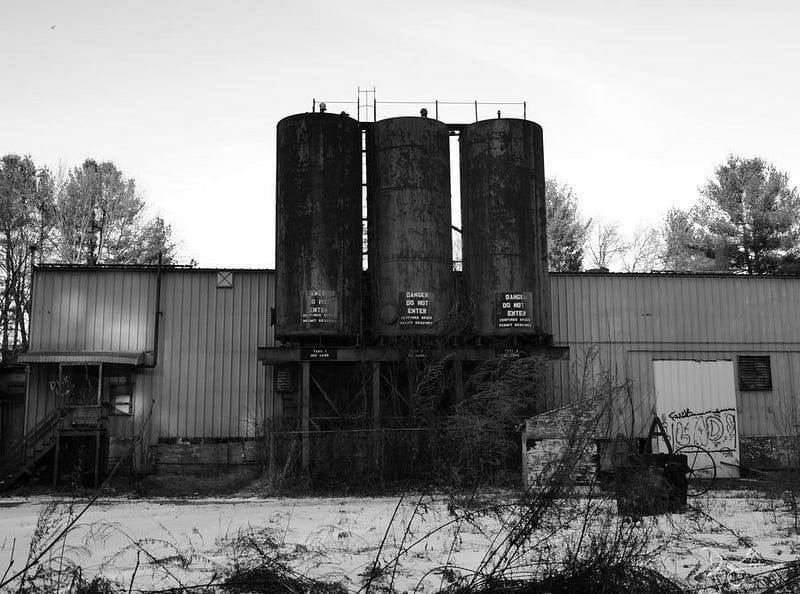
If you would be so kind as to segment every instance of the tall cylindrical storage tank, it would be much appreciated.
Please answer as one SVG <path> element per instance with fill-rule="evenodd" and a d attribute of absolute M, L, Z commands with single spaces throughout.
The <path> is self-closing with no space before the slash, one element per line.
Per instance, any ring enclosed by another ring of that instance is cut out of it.
<path fill-rule="evenodd" d="M 464 264 L 467 287 L 475 303 L 474 329 L 481 336 L 504 336 L 518 334 L 547 336 L 551 335 L 547 253 L 545 186 L 542 127 L 528 120 L 499 118 L 477 122 L 465 127 L 460 134 L 460 175 Z"/>
<path fill-rule="evenodd" d="M 360 287 L 362 236 L 361 211 L 361 131 L 357 121 L 344 115 L 321 113 L 306 113 L 283 118 L 277 125 L 277 179 L 276 202 L 277 219 L 276 274 L 276 338 L 281 339 L 311 339 L 321 336 L 356 336 L 360 330 Z"/>
<path fill-rule="evenodd" d="M 371 170 L 371 192 L 368 207 L 370 242 L 369 252 L 373 286 L 375 331 L 378 336 L 426 335 L 441 333 L 452 303 L 452 263 L 449 152 L 449 132 L 446 125 L 433 119 L 413 117 L 399 117 L 378 121 L 373 127 Z"/>

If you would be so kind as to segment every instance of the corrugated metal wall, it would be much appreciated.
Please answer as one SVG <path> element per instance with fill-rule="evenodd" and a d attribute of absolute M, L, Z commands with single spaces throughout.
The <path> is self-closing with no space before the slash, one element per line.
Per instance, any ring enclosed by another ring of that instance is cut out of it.
<path fill-rule="evenodd" d="M 551 302 L 555 343 L 570 347 L 570 362 L 555 363 L 555 389 L 548 408 L 566 404 L 582 382 L 590 384 L 603 371 L 623 380 L 630 378 L 636 417 L 641 427 L 647 425 L 654 405 L 652 359 L 732 359 L 743 354 L 770 354 L 774 390 L 765 392 L 737 392 L 741 435 L 767 435 L 781 433 L 775 424 L 797 409 L 795 389 L 800 386 L 800 317 L 794 313 L 800 301 L 800 278 L 684 275 L 633 275 L 555 274 L 551 276 Z M 257 362 L 257 347 L 274 344 L 268 314 L 274 303 L 274 273 L 270 271 L 233 271 L 233 288 L 216 288 L 217 270 L 163 270 L 159 361 L 156 369 L 136 369 L 135 424 L 129 429 L 120 426 L 120 434 L 135 435 L 153 405 L 149 442 L 163 438 L 200 438 L 209 440 L 253 436 L 272 408 L 269 370 Z M 31 350 L 152 351 L 156 274 L 152 270 L 38 269 L 35 275 Z M 57 376 L 57 365 L 32 364 L 28 424 L 30 428 L 52 405 L 47 383 Z"/>
<path fill-rule="evenodd" d="M 734 344 L 738 343 L 779 345 L 800 344 L 800 319 L 796 308 L 800 301 L 800 277 L 758 277 L 719 275 L 553 274 L 551 278 L 554 335 L 560 341 L 598 344 L 608 342 Z"/>
<path fill-rule="evenodd" d="M 162 288 L 162 309 L 161 342 L 158 366 L 141 374 L 142 382 L 149 382 L 148 392 L 156 397 L 155 428 L 160 438 L 203 438 L 207 439 L 254 436 L 260 423 L 262 430 L 266 410 L 271 410 L 268 402 L 266 368 L 257 361 L 257 347 L 271 345 L 273 341 L 272 329 L 269 325 L 269 312 L 274 303 L 274 273 L 264 271 L 233 271 L 233 288 L 216 288 L 217 275 L 215 271 L 176 271 L 164 276 Z"/>
<path fill-rule="evenodd" d="M 799 405 L 794 386 L 800 386 L 800 324 L 797 307 L 800 302 L 800 277 L 755 277 L 724 275 L 551 274 L 551 288 L 554 342 L 570 347 L 570 362 L 556 364 L 556 383 L 561 386 L 553 404 L 568 402 L 576 388 L 576 379 L 607 372 L 622 380 L 630 379 L 639 431 L 646 430 L 654 408 L 653 359 L 700 360 L 731 359 L 735 364 L 737 355 L 770 355 L 774 390 L 767 392 L 740 391 L 736 382 L 741 435 L 773 435 L 786 432 L 778 426 Z"/>
<path fill-rule="evenodd" d="M 76 351 L 143 351 L 152 349 L 156 275 L 156 271 L 107 269 L 37 269 L 34 275 L 31 334 L 30 339 L 31 350 Z"/>
<path fill-rule="evenodd" d="M 266 368 L 257 361 L 257 347 L 273 344 L 273 333 L 269 323 L 269 312 L 274 303 L 274 273 L 264 270 L 234 270 L 232 288 L 217 288 L 217 270 L 164 269 L 162 275 L 158 364 L 154 369 L 136 368 L 134 374 L 134 425 L 129 428 L 120 426 L 120 419 L 115 419 L 120 435 L 133 435 L 140 430 L 153 407 L 146 440 L 153 444 L 160 438 L 199 438 L 208 440 L 256 436 L 271 408 L 271 382 Z M 87 351 L 153 351 L 156 273 L 149 270 L 124 270 L 40 269 L 36 272 L 30 350 Z M 57 377 L 57 365 L 32 364 L 28 428 L 55 405 L 48 384 Z"/>

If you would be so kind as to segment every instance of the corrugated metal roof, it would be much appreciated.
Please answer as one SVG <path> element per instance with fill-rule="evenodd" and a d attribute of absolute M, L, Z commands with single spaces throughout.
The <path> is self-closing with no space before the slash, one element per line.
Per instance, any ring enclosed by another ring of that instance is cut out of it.
<path fill-rule="evenodd" d="M 221 271 L 244 272 L 255 272 L 274 273 L 274 268 L 220 267 L 197 267 L 192 265 L 166 264 L 160 266 L 156 264 L 100 264 L 94 265 L 54 263 L 35 264 L 34 272 L 58 270 L 100 272 L 107 271 L 143 271 L 154 272 L 160 269 L 164 273 L 185 272 L 200 272 L 198 273 Z"/>
<path fill-rule="evenodd" d="M 129 365 L 140 365 L 144 363 L 144 352 L 81 352 L 59 351 L 36 351 L 26 353 L 19 355 L 18 360 L 24 363 L 61 363 L 90 364 L 105 363 Z"/>
<path fill-rule="evenodd" d="M 800 280 L 800 275 L 795 273 L 771 274 L 758 275 L 739 272 L 723 271 L 692 271 L 658 270 L 634 272 L 595 271 L 589 270 L 577 272 L 549 272 L 549 276 L 567 277 L 565 276 L 596 277 L 685 277 L 744 278 L 753 279 L 782 278 Z"/>

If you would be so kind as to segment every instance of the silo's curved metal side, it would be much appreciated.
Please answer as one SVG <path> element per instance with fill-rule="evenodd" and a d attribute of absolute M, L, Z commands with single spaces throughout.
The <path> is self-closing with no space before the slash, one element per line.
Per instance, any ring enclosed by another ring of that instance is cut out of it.
<path fill-rule="evenodd" d="M 362 241 L 361 208 L 361 132 L 357 121 L 346 116 L 324 113 L 305 113 L 283 118 L 277 126 L 277 178 L 276 201 L 277 218 L 276 275 L 276 338 L 286 340 L 336 335 L 353 337 L 360 332 L 360 286 Z"/>
<path fill-rule="evenodd" d="M 370 266 L 375 297 L 374 308 L 375 331 L 378 336 L 389 336 L 437 334 L 443 331 L 452 304 L 452 259 L 449 157 L 449 131 L 445 124 L 432 119 L 412 117 L 400 117 L 380 121 L 374 124 L 372 142 L 374 149 L 371 167 L 373 179 L 369 206 Z"/>
<path fill-rule="evenodd" d="M 481 336 L 536 335 L 549 338 L 551 333 L 547 254 L 545 187 L 542 128 L 537 123 L 518 119 L 493 119 L 477 122 L 465 127 L 460 134 L 460 174 L 464 264 L 467 285 L 475 306 L 474 329 Z"/>

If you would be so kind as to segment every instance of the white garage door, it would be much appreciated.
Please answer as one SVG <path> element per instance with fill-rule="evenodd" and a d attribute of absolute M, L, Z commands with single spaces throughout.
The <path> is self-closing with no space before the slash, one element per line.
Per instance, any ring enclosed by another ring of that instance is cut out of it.
<path fill-rule="evenodd" d="M 656 410 L 675 449 L 683 447 L 689 450 L 702 448 L 710 453 L 715 462 L 717 477 L 738 477 L 739 452 L 738 423 L 733 361 L 727 360 L 705 361 L 670 360 L 653 360 L 653 367 L 656 398 Z M 691 462 L 695 456 L 689 456 Z"/>

